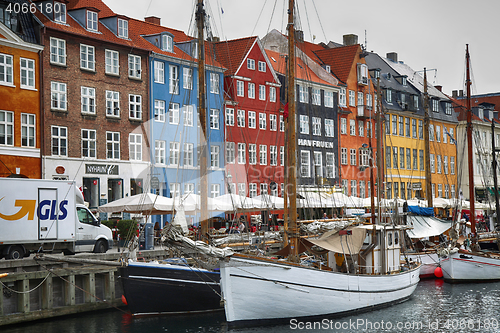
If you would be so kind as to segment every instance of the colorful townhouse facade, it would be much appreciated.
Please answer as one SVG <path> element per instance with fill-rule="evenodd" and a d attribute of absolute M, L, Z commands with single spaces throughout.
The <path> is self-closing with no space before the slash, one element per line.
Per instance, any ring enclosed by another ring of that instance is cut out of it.
<path fill-rule="evenodd" d="M 41 158 L 41 129 L 43 125 L 40 110 L 40 97 L 42 93 L 40 62 L 43 47 L 40 43 L 39 37 L 40 25 L 34 18 L 31 13 L 9 13 L 6 9 L 7 3 L 1 3 L 0 8 L 0 57 L 0 98 L 1 102 L 0 111 L 0 177 L 17 177 L 40 178 L 42 169 Z"/>
<path fill-rule="evenodd" d="M 281 84 L 270 60 L 257 36 L 226 41 L 213 44 L 216 59 L 228 68 L 224 80 L 225 104 L 225 162 L 227 186 L 231 193 L 252 197 L 260 195 L 281 195 L 284 181 L 284 125 L 283 114 L 280 101 L 280 92 Z"/>
<path fill-rule="evenodd" d="M 457 197 L 457 156 L 456 133 L 458 123 L 457 115 L 454 111 L 451 99 L 441 92 L 441 87 L 427 83 L 429 127 L 429 144 L 431 185 L 432 197 L 449 199 Z M 410 118 L 412 132 L 411 136 L 414 140 L 414 118 L 406 114 L 397 114 L 397 125 L 394 124 L 396 114 L 392 113 L 390 117 L 391 124 L 386 120 L 386 126 L 389 125 L 391 129 L 390 139 L 394 142 L 392 154 L 393 160 L 391 174 L 399 174 L 396 170 L 401 170 L 403 165 L 401 161 L 401 148 L 417 149 L 419 153 L 419 171 L 425 170 L 422 166 L 421 158 L 422 150 L 424 154 L 424 135 L 420 133 L 420 117 L 415 117 L 418 128 L 418 140 L 414 141 L 411 147 L 404 146 L 404 142 L 398 143 L 396 138 L 407 137 L 408 123 L 407 118 Z M 420 93 L 419 102 L 415 95 L 409 97 L 414 103 L 419 103 L 419 109 L 424 103 L 424 80 L 423 75 L 397 59 L 397 53 L 391 53 L 383 60 L 391 67 L 409 84 Z M 410 176 L 413 197 L 426 198 L 425 179 L 425 171 L 419 175 L 417 171 Z M 395 147 L 399 147 L 399 168 L 393 168 L 397 157 Z M 403 103 L 401 94 L 395 98 L 397 103 Z M 412 153 L 412 164 L 416 164 Z M 394 130 L 396 126 L 397 136 Z M 393 183 L 393 193 L 395 193 Z"/>
<path fill-rule="evenodd" d="M 143 127 L 148 118 L 148 61 L 149 51 L 136 44 L 134 32 L 127 17 L 116 14 L 101 1 L 42 1 L 37 5 L 44 10 L 57 4 L 60 10 L 39 12 L 37 17 L 44 25 L 42 39 L 45 46 L 42 59 L 43 78 L 42 83 L 45 92 L 42 99 L 42 155 L 43 161 L 42 178 L 75 180 L 77 185 L 81 188 L 90 208 L 94 210 L 100 205 L 143 191 L 149 170 L 149 155 L 146 148 L 148 144 Z M 101 213 L 102 220 L 109 217 Z"/>
<path fill-rule="evenodd" d="M 339 125 L 339 156 L 340 184 L 345 194 L 357 197 L 366 198 L 371 196 L 371 190 L 370 147 L 374 157 L 376 150 L 376 143 L 374 133 L 374 119 L 375 115 L 374 104 L 374 98 L 375 92 L 372 80 L 370 78 L 365 58 L 365 52 L 358 43 L 356 35 L 344 35 L 344 45 L 335 44 L 331 42 L 322 49 L 313 51 L 322 63 L 339 81 L 340 88 L 339 97 L 339 108 L 337 121 Z M 373 168 L 374 178 L 377 170 Z"/>

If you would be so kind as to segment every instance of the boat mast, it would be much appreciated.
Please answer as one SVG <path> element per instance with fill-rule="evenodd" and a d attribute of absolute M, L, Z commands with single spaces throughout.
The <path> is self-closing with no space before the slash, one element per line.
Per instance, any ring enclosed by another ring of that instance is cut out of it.
<path fill-rule="evenodd" d="M 494 112 L 492 112 L 493 116 L 491 118 L 492 123 L 491 127 L 492 135 L 491 139 L 492 143 L 492 166 L 494 181 L 494 187 L 493 189 L 495 197 L 496 216 L 495 223 L 495 230 L 499 231 L 498 230 L 500 226 L 500 207 L 498 191 L 497 170 L 496 152 L 499 150 L 495 146 L 495 121 Z"/>
<path fill-rule="evenodd" d="M 378 224 L 382 224 L 382 209 L 380 203 L 384 196 L 384 179 L 383 172 L 384 168 L 383 151 L 383 136 L 382 123 L 381 119 L 382 109 L 382 98 L 380 86 L 380 77 L 377 80 L 377 107 L 378 109 L 376 113 L 376 127 L 377 149 L 377 196 L 378 204 L 377 206 Z"/>
<path fill-rule="evenodd" d="M 429 125 L 430 121 L 429 112 L 429 103 L 428 88 L 427 81 L 426 68 L 424 68 L 424 130 L 424 154 L 425 170 L 426 192 L 426 196 L 428 204 L 427 207 L 433 207 L 432 183 L 431 181 L 430 158 L 430 142 Z"/>
<path fill-rule="evenodd" d="M 201 237 L 204 238 L 208 236 L 208 201 L 207 197 L 208 193 L 208 186 L 206 173 L 207 167 L 207 148 L 208 144 L 207 140 L 206 111 L 206 90 L 205 67 L 204 36 L 205 14 L 203 0 L 198 0 L 196 14 L 196 18 L 198 33 L 198 111 L 201 131 L 200 132 L 200 207 Z"/>
<path fill-rule="evenodd" d="M 471 230 L 472 238 L 472 245 L 474 245 L 476 240 L 475 206 L 474 186 L 473 151 L 472 122 L 472 118 L 471 99 L 470 101 L 471 93 L 470 64 L 470 57 L 468 48 L 468 44 L 466 44 L 466 73 L 467 105 L 466 103 L 467 111 L 467 129 L 468 157 L 469 187 L 470 213 Z"/>
<path fill-rule="evenodd" d="M 288 107 L 287 140 L 288 160 L 288 177 L 286 187 L 286 191 L 288 203 L 288 224 L 290 252 L 289 259 L 293 262 L 298 262 L 298 240 L 297 213 L 296 200 L 297 196 L 296 191 L 297 184 L 296 183 L 297 172 L 296 165 L 296 153 L 295 116 L 295 38 L 294 15 L 294 0 L 289 0 L 288 19 Z"/>

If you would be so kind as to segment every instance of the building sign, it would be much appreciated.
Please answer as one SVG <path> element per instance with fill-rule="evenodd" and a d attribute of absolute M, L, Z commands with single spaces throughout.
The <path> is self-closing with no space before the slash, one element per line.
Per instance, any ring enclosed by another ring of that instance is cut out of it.
<path fill-rule="evenodd" d="M 298 145 L 301 146 L 317 147 L 324 148 L 334 148 L 334 142 L 319 141 L 315 140 L 302 139 L 298 139 Z"/>
<path fill-rule="evenodd" d="M 158 189 L 160 188 L 159 179 L 158 177 L 151 177 L 151 188 L 154 189 Z"/>
<path fill-rule="evenodd" d="M 412 183 L 412 190 L 422 190 L 422 185 L 419 181 L 418 183 Z"/>
<path fill-rule="evenodd" d="M 86 163 L 85 168 L 87 174 L 101 174 L 114 175 L 118 175 L 119 173 L 119 166 L 117 165 L 103 165 L 91 164 L 87 164 Z"/>

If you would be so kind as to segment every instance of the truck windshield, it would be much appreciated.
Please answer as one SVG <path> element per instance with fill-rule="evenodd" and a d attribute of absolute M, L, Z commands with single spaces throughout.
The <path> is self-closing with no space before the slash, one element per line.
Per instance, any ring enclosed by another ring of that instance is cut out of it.
<path fill-rule="evenodd" d="M 77 212 L 80 223 L 91 224 L 94 222 L 94 218 L 92 216 L 86 209 L 82 208 L 77 208 Z"/>

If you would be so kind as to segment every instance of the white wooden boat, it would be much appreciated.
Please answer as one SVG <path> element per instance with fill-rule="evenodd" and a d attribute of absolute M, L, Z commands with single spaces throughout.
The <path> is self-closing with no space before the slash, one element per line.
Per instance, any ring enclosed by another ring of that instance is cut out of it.
<path fill-rule="evenodd" d="M 475 282 L 500 281 L 500 258 L 498 254 L 494 254 L 488 255 L 480 253 L 473 253 L 456 249 L 447 254 L 445 252 L 440 259 L 440 263 L 445 281 L 453 283 L 468 282 Z"/>

